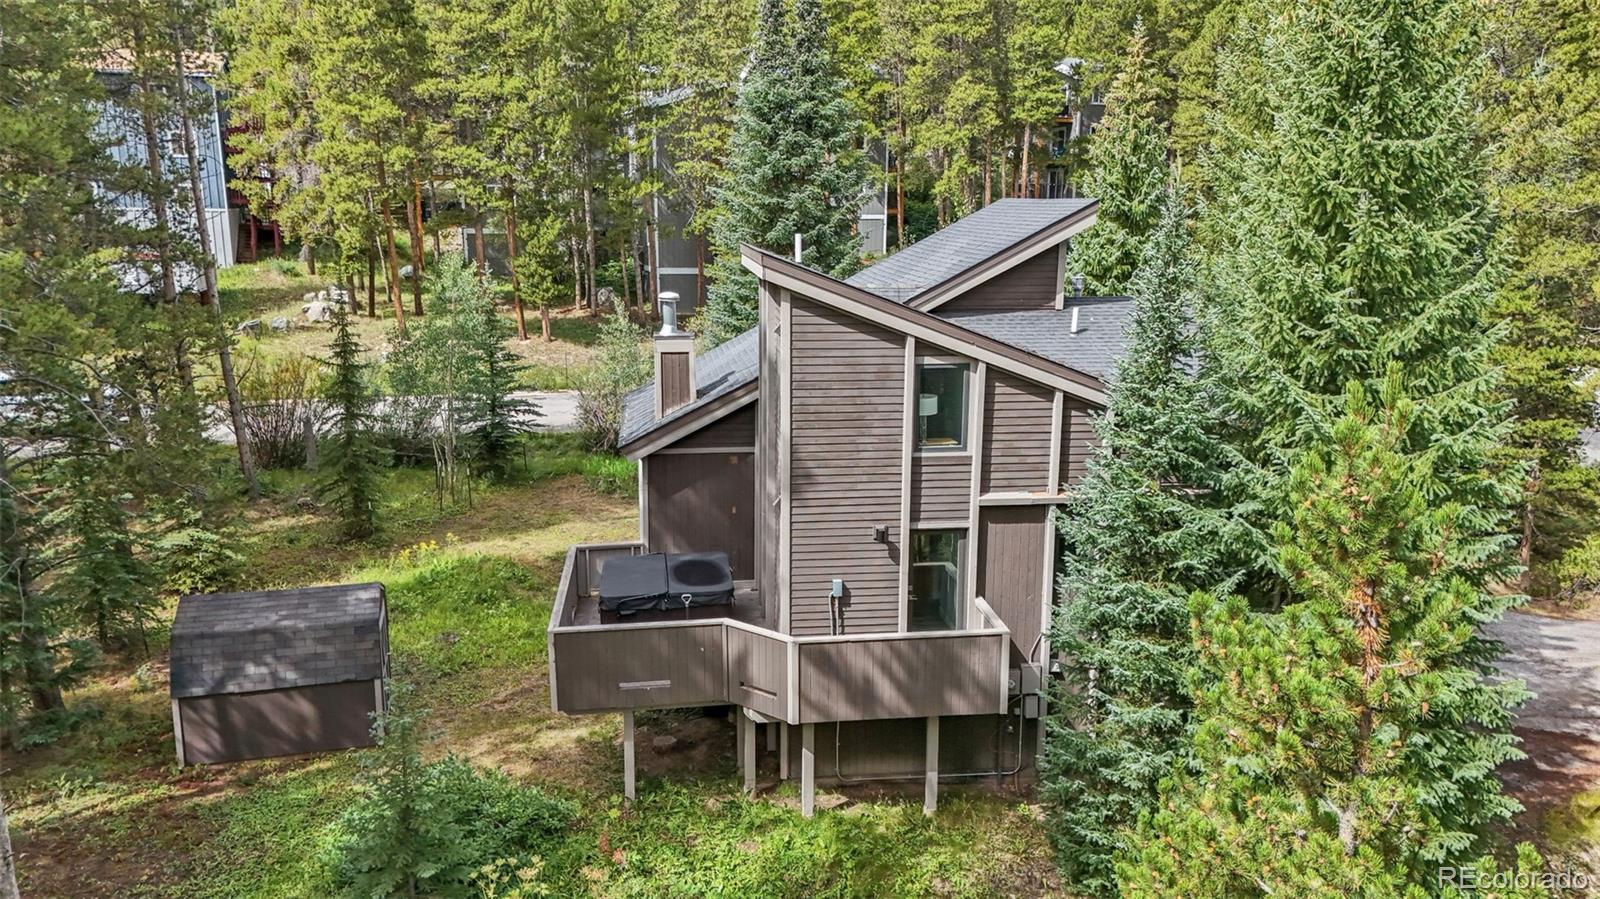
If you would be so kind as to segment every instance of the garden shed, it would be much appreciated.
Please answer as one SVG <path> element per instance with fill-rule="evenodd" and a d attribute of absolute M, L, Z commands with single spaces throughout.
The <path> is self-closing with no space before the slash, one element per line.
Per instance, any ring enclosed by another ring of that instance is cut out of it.
<path fill-rule="evenodd" d="M 385 591 L 381 584 L 366 583 L 280 590 L 186 596 L 180 601 L 171 633 L 170 684 L 175 745 L 179 764 L 211 763 L 371 746 L 372 715 L 383 708 L 388 651 Z"/>

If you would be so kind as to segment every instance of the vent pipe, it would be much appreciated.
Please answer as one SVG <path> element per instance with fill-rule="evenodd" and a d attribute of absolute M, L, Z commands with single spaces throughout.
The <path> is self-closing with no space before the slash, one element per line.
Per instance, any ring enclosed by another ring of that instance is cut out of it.
<path fill-rule="evenodd" d="M 1075 305 L 1071 309 L 1070 333 L 1075 334 L 1079 333 L 1079 313 L 1080 307 Z"/>
<path fill-rule="evenodd" d="M 662 324 L 657 336 L 676 336 L 681 334 L 678 328 L 677 307 L 680 296 L 675 292 L 667 291 L 659 294 L 658 300 L 661 312 Z"/>
<path fill-rule="evenodd" d="M 793 259 L 796 264 L 802 263 L 803 247 L 803 235 L 799 232 L 794 233 L 794 242 Z"/>
<path fill-rule="evenodd" d="M 1085 278 L 1083 274 L 1074 274 L 1071 279 L 1072 285 L 1072 296 L 1080 298 L 1084 296 L 1085 288 Z"/>

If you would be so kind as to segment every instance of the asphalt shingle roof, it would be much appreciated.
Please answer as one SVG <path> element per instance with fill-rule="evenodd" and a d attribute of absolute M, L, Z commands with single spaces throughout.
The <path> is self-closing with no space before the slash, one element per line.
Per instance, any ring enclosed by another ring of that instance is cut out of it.
<path fill-rule="evenodd" d="M 171 633 L 170 689 L 173 699 L 375 679 L 385 676 L 387 647 L 385 593 L 381 584 L 369 583 L 281 590 L 186 596 L 180 600 Z"/>
<path fill-rule="evenodd" d="M 620 433 L 620 443 L 626 445 L 646 433 L 676 420 L 755 379 L 759 368 L 759 346 L 757 328 L 752 328 L 698 356 L 695 361 L 696 399 L 659 420 L 654 420 L 653 380 L 629 393 L 624 399 L 623 421 Z"/>
<path fill-rule="evenodd" d="M 998 254 L 1095 202 L 1091 199 L 1033 199 L 1009 198 L 994 202 L 846 279 L 847 283 L 899 302 L 907 302 L 918 294 Z"/>
<path fill-rule="evenodd" d="M 1134 304 L 1131 299 L 1119 297 L 1067 298 L 1067 308 L 1000 312 L 934 313 L 957 325 L 1106 381 L 1114 375 L 1117 362 L 1124 354 L 1130 341 Z M 1078 307 L 1078 333 L 1071 331 L 1072 309 Z"/>

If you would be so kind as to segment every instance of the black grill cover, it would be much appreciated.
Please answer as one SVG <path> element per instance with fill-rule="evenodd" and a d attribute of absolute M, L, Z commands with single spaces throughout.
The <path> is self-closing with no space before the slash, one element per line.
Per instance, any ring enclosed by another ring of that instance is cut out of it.
<path fill-rule="evenodd" d="M 631 612 L 660 608 L 667 595 L 668 585 L 666 555 L 658 553 L 614 558 L 605 561 L 601 569 L 599 604 L 602 611 Z"/>
<path fill-rule="evenodd" d="M 654 554 L 614 558 L 606 561 L 601 570 L 599 604 L 602 611 L 626 614 L 640 611 L 681 609 L 700 606 L 732 604 L 734 585 L 726 552 L 708 553 Z"/>

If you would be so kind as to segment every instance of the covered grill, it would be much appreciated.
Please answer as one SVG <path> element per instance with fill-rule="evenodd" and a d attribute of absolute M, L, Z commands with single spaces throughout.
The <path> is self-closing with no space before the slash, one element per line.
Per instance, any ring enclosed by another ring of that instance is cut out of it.
<path fill-rule="evenodd" d="M 599 602 L 602 611 L 622 614 L 729 604 L 733 601 L 734 583 L 727 554 L 722 552 L 704 553 L 658 553 L 614 558 L 605 562 L 601 572 Z"/>

